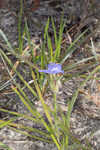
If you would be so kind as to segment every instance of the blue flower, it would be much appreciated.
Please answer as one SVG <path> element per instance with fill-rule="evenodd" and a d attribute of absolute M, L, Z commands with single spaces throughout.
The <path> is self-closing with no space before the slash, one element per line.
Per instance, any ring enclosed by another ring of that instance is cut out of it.
<path fill-rule="evenodd" d="M 45 72 L 43 73 L 53 74 L 64 73 L 64 70 L 63 72 L 61 64 L 51 63 L 49 64 L 48 65 L 48 69 L 46 70 L 39 70 L 39 72 Z"/>

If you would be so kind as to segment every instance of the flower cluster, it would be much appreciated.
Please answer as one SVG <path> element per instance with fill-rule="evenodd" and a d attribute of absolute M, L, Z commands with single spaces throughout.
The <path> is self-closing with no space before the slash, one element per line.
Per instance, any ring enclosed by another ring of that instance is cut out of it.
<path fill-rule="evenodd" d="M 49 64 L 48 65 L 48 69 L 46 70 L 39 70 L 39 72 L 43 72 L 49 74 L 53 74 L 64 73 L 64 70 L 63 72 L 61 64 L 51 63 Z"/>
<path fill-rule="evenodd" d="M 48 64 L 48 69 L 46 70 L 39 70 L 39 72 L 43 72 L 51 75 L 48 77 L 50 77 L 49 80 L 49 84 L 51 88 L 51 89 L 54 93 L 58 93 L 61 86 L 61 83 L 59 77 L 58 79 L 58 74 L 61 73 L 63 74 L 64 72 L 62 69 L 62 68 L 61 64 L 52 63 Z"/>

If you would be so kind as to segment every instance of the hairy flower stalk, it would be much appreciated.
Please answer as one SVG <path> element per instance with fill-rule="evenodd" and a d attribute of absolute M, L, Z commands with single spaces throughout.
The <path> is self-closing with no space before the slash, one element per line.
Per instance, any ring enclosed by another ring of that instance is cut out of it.
<path fill-rule="evenodd" d="M 61 88 L 61 84 L 59 74 L 63 74 L 64 72 L 62 69 L 62 68 L 61 64 L 51 63 L 49 64 L 48 65 L 48 69 L 46 70 L 39 70 L 39 72 L 43 72 L 47 74 L 49 74 L 49 79 L 48 80 L 52 93 L 53 91 L 54 102 L 53 100 L 54 112 L 54 117 L 56 121 L 57 118 L 57 101 L 56 103 L 57 94 L 59 91 L 60 86 Z M 56 124 L 55 125 L 56 127 Z"/>
<path fill-rule="evenodd" d="M 50 80 L 49 84 L 52 91 L 52 92 L 57 94 L 58 93 L 60 88 L 61 88 L 61 82 L 59 78 L 59 75 L 52 74 L 51 76 L 50 74 Z"/>

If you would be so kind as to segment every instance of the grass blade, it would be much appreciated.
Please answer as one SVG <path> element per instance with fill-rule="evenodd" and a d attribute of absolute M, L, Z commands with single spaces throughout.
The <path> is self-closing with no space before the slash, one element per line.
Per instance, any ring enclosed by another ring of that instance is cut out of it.
<path fill-rule="evenodd" d="M 53 49 L 51 39 L 47 33 L 47 37 L 48 49 L 49 53 L 50 53 L 49 57 L 51 57 L 50 60 L 52 62 L 54 62 L 53 53 Z"/>
<path fill-rule="evenodd" d="M 18 27 L 18 31 L 19 35 L 17 36 L 19 36 L 18 41 L 19 39 L 19 49 L 18 50 L 21 55 L 23 48 L 23 41 L 22 34 L 21 30 L 22 32 L 21 25 L 22 21 L 23 7 L 23 0 L 20 0 L 20 9 L 19 16 Z"/>
<path fill-rule="evenodd" d="M 59 31 L 59 35 L 57 43 L 56 41 L 57 44 L 55 52 L 54 60 L 57 60 L 60 56 L 61 47 L 62 37 L 63 32 L 65 24 L 64 25 L 63 19 L 63 15 L 61 18 L 60 28 Z M 56 39 L 57 39 L 57 38 L 56 37 Z"/>
<path fill-rule="evenodd" d="M 8 113 L 14 115 L 18 117 L 24 117 L 22 118 L 28 119 L 35 122 L 40 123 L 41 123 L 40 118 L 38 120 L 35 115 L 35 118 L 27 115 L 15 112 L 11 111 L 1 108 L 0 107 L 0 111 Z M 34 114 L 35 114 L 35 113 L 34 112 Z"/>
<path fill-rule="evenodd" d="M 12 69 L 13 67 L 14 72 L 17 74 L 20 79 L 25 85 L 32 93 L 33 95 L 37 97 L 37 94 L 36 93 L 30 85 L 26 82 L 22 76 L 16 69 L 13 65 L 11 61 L 5 54 L 1 49 L 0 52 L 4 57 L 7 62 L 10 66 Z"/>
<path fill-rule="evenodd" d="M 32 112 L 32 114 L 35 118 L 37 114 L 36 111 L 34 114 L 34 111 L 25 99 L 20 93 L 17 89 L 17 88 L 13 86 L 12 88 L 17 95 L 18 95 L 20 99 L 29 111 L 31 114 Z M 39 117 L 40 117 L 40 116 L 39 115 Z"/>
<path fill-rule="evenodd" d="M 63 64 L 71 54 L 75 49 L 76 48 L 73 48 L 75 45 L 79 40 L 88 30 L 85 31 L 76 38 L 71 44 L 68 48 L 64 58 L 62 59 L 60 63 Z"/>
<path fill-rule="evenodd" d="M 58 40 L 57 37 L 56 29 L 55 25 L 54 20 L 55 19 L 51 18 L 52 25 L 54 34 L 55 46 L 57 47 Z"/>
<path fill-rule="evenodd" d="M 53 141 L 49 142 L 51 141 L 47 139 L 45 139 L 42 137 L 40 137 L 30 134 L 26 131 L 22 131 L 12 127 L 8 127 L 12 130 L 15 131 L 24 135 L 28 137 L 30 137 L 37 140 L 49 143 L 53 143 L 51 142 Z"/>
<path fill-rule="evenodd" d="M 10 148 L 5 144 L 1 142 L 0 143 L 0 147 L 6 150 L 13 150 Z"/>
<path fill-rule="evenodd" d="M 16 120 L 18 118 L 16 117 L 14 118 L 13 118 L 7 121 L 2 121 L 4 122 L 0 124 L 0 128 L 2 128 L 6 126 L 10 123 Z"/>
<path fill-rule="evenodd" d="M 3 38 L 7 45 L 10 51 L 13 51 L 13 49 L 11 45 L 3 31 L 0 29 L 0 34 Z"/>

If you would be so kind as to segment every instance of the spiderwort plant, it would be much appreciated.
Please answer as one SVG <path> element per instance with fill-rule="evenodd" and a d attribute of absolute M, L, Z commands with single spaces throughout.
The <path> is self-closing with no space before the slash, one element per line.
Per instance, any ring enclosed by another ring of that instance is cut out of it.
<path fill-rule="evenodd" d="M 51 90 L 53 91 L 54 99 L 54 111 L 51 110 L 48 105 L 45 104 L 45 101 L 42 92 L 41 87 L 43 84 L 37 80 L 41 80 L 42 73 L 38 78 L 35 77 L 35 73 L 39 75 L 37 67 L 34 67 L 33 63 L 31 63 L 25 63 L 29 65 L 32 72 L 33 82 L 34 80 L 34 87 L 36 88 L 36 92 L 34 89 L 32 83 L 32 88 L 29 83 L 25 81 L 22 75 L 18 72 L 14 66 L 11 61 L 1 49 L 0 53 L 5 59 L 8 63 L 11 68 L 12 68 L 19 78 L 34 96 L 40 100 L 42 104 L 44 112 L 49 122 L 50 123 L 47 123 L 40 113 L 32 105 L 31 101 L 28 96 L 25 92 L 22 87 L 21 87 L 13 80 L 14 82 L 15 87 L 11 87 L 14 91 L 19 97 L 23 103 L 32 115 L 32 117 L 23 114 L 19 114 L 14 112 L 6 111 L 2 109 L 0 109 L 0 111 L 7 112 L 12 113 L 10 114 L 16 115 L 20 117 L 23 117 L 30 120 L 44 125 L 48 132 L 48 134 L 46 134 L 41 131 L 37 132 L 37 128 L 36 131 L 33 127 L 33 133 L 35 132 L 39 133 L 44 136 L 45 134 L 45 137 L 32 136 L 30 133 L 31 138 L 32 137 L 39 140 L 44 141 L 48 141 L 48 137 L 50 138 L 50 142 L 52 142 L 51 137 L 53 141 L 56 145 L 58 150 L 70 149 L 74 149 L 81 148 L 83 150 L 87 149 L 83 147 L 79 140 L 75 139 L 75 137 L 71 134 L 70 129 L 70 118 L 73 107 L 78 95 L 80 87 L 77 91 L 76 91 L 72 98 L 72 101 L 69 102 L 68 107 L 67 115 L 66 117 L 62 110 L 58 110 L 60 115 L 57 116 L 57 109 L 55 108 L 61 108 L 56 106 L 56 96 L 59 90 L 60 85 L 61 86 L 59 74 L 63 74 L 64 72 L 61 65 L 65 62 L 70 55 L 76 48 L 76 46 L 74 49 L 74 46 L 79 39 L 83 36 L 85 32 L 80 35 L 69 47 L 66 52 L 63 59 L 60 57 L 61 53 L 61 49 L 62 35 L 64 27 L 64 25 L 63 20 L 60 26 L 60 29 L 58 37 L 56 33 L 56 29 L 53 19 L 52 22 L 54 32 L 55 50 L 53 50 L 52 41 L 48 33 L 49 23 L 49 19 L 48 21 L 45 30 L 44 39 L 45 41 L 42 47 L 41 51 L 41 55 L 39 55 L 37 59 L 32 59 L 37 61 L 33 61 L 34 63 L 35 64 L 40 62 L 40 57 L 41 59 L 41 69 L 43 69 L 45 65 L 49 62 L 53 62 L 48 64 L 48 69 L 44 70 L 39 70 L 39 72 L 41 72 L 45 73 L 48 78 L 48 82 L 50 85 Z M 8 41 L 8 40 L 1 30 L 0 29 L 0 33 L 6 42 L 9 49 L 7 50 L 12 50 L 13 52 L 14 55 L 14 51 L 11 45 Z M 20 133 L 24 134 L 23 130 L 21 133 L 21 129 L 26 129 L 25 135 L 29 136 L 28 131 L 31 133 L 32 132 L 32 128 L 23 126 L 23 128 L 19 129 L 19 125 L 17 125 Z M 90 79 L 93 74 L 97 72 L 100 68 L 100 66 L 98 66 L 86 79 L 82 85 L 81 84 L 81 88 Z M 21 45 L 19 47 L 21 51 L 22 49 L 22 45 L 23 41 L 21 37 L 19 35 L 19 40 Z M 46 40 L 48 43 L 48 48 L 46 52 L 46 49 Z M 27 38 L 29 39 L 28 41 L 31 48 L 30 42 L 31 44 L 30 38 Z M 74 145 L 69 145 L 69 140 L 71 144 L 71 140 L 73 144 Z M 64 69 L 68 70 L 68 66 L 67 65 Z M 71 69 L 76 64 L 72 64 Z M 36 72 L 33 71 L 32 68 L 36 69 Z M 59 62 L 62 64 L 53 63 L 55 62 Z M 12 123 L 11 125 L 11 129 L 13 127 Z M 12 80 L 14 78 L 12 76 L 11 78 Z M 52 119 L 52 115 L 54 116 Z M 75 63 L 78 64 L 79 66 L 79 63 Z M 76 146 L 79 145 L 79 147 Z"/>

